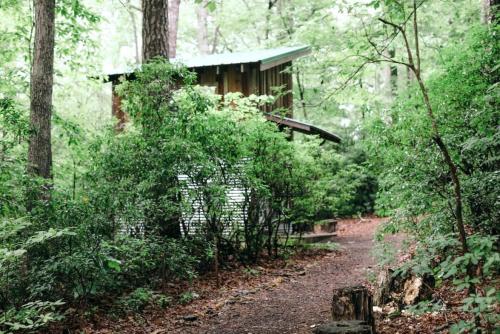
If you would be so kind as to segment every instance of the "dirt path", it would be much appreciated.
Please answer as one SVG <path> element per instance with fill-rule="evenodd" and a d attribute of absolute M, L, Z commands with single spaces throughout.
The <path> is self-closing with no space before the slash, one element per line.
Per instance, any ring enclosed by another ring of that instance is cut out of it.
<path fill-rule="evenodd" d="M 367 219 L 363 222 L 349 221 L 344 221 L 339 224 L 339 235 L 336 241 L 341 245 L 342 254 L 330 254 L 310 266 L 298 275 L 283 278 L 275 282 L 277 286 L 271 289 L 263 289 L 253 293 L 242 291 L 242 297 L 237 301 L 227 305 L 211 317 L 183 323 L 167 330 L 168 333 L 215 333 L 219 334 L 239 333 L 257 334 L 264 333 L 311 333 L 314 326 L 328 321 L 332 289 L 350 285 L 359 284 L 366 280 L 366 272 L 373 264 L 372 254 L 373 236 L 376 226 L 380 223 L 380 219 Z"/>
<path fill-rule="evenodd" d="M 268 266 L 255 268 L 261 272 L 255 276 L 245 278 L 241 268 L 225 271 L 223 287 L 218 290 L 215 286 L 214 279 L 210 277 L 201 278 L 189 286 L 179 287 L 182 291 L 191 290 L 199 294 L 200 298 L 185 305 L 177 305 L 164 310 L 152 309 L 142 314 L 130 315 L 124 318 L 114 318 L 107 313 L 102 317 L 86 323 L 80 328 L 84 333 L 101 334 L 119 333 L 136 334 L 148 333 L 155 334 L 229 334 L 312 333 L 312 328 L 329 320 L 332 289 L 366 282 L 367 272 L 375 264 L 372 257 L 373 237 L 376 228 L 383 220 L 366 218 L 361 221 L 357 219 L 339 221 L 338 236 L 335 240 L 340 246 L 341 252 L 332 252 L 295 258 L 290 261 L 271 261 Z"/>

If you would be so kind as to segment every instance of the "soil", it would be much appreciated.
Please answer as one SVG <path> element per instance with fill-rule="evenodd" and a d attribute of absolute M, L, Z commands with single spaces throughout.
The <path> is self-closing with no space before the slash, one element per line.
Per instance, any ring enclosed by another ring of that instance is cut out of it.
<path fill-rule="evenodd" d="M 188 305 L 173 306 L 163 311 L 153 310 L 147 311 L 141 316 L 130 316 L 124 319 L 112 320 L 108 318 L 94 319 L 93 323 L 82 326 L 85 333 L 215 333 L 219 334 L 239 333 L 255 334 L 266 333 L 311 333 L 316 326 L 328 322 L 330 315 L 332 289 L 366 283 L 368 273 L 374 267 L 374 260 L 372 256 L 373 238 L 376 227 L 384 220 L 379 218 L 341 220 L 338 225 L 338 235 L 334 241 L 340 245 L 340 251 L 317 252 L 277 263 L 269 264 L 250 269 L 237 268 L 223 273 L 224 285 L 221 289 L 217 289 L 211 284 L 214 280 L 206 277 L 192 284 L 189 288 L 201 297 Z"/>

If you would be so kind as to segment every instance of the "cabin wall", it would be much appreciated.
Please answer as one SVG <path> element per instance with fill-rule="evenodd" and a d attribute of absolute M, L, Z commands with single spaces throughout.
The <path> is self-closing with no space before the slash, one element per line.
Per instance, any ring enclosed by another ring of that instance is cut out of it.
<path fill-rule="evenodd" d="M 276 102 L 272 105 L 264 107 L 262 111 L 269 112 L 275 111 L 278 109 L 286 109 L 286 117 L 292 117 L 293 113 L 293 98 L 292 91 L 293 85 L 292 74 L 286 70 L 291 66 L 291 62 L 281 64 L 260 72 L 260 64 L 256 63 L 246 64 L 240 64 L 221 66 L 215 66 L 195 69 L 198 79 L 198 85 L 214 87 L 214 93 L 223 95 L 232 92 L 241 92 L 244 96 L 248 96 L 252 94 L 259 95 L 270 95 L 277 96 Z"/>
<path fill-rule="evenodd" d="M 268 69 L 259 73 L 259 92 L 263 95 L 272 95 L 278 98 L 273 105 L 266 106 L 265 111 L 270 112 L 280 109 L 286 110 L 286 117 L 292 117 L 293 113 L 293 98 L 292 91 L 293 85 L 292 74 L 286 70 L 291 66 L 291 61 Z"/>
<path fill-rule="evenodd" d="M 125 126 L 129 119 L 128 120 L 128 115 L 123 111 L 121 106 L 122 106 L 121 98 L 116 92 L 116 86 L 118 83 L 113 82 L 112 85 L 112 116 L 113 116 L 118 120 L 115 126 L 115 129 L 119 132 L 123 130 Z"/>
<path fill-rule="evenodd" d="M 288 62 L 260 71 L 260 63 L 239 64 L 220 66 L 214 66 L 198 68 L 193 69 L 197 75 L 197 83 L 203 86 L 213 87 L 214 93 L 222 95 L 232 92 L 241 92 L 244 96 L 248 96 L 252 94 L 259 95 L 272 95 L 278 98 L 273 105 L 267 105 L 261 109 L 265 112 L 275 112 L 279 111 L 284 112 L 286 117 L 293 117 L 293 98 L 292 91 L 293 85 L 292 74 L 286 70 L 293 64 Z M 121 110 L 121 100 L 115 91 L 115 85 L 120 82 L 113 80 L 112 115 L 118 118 L 117 131 L 122 130 L 128 120 L 127 114 Z"/>

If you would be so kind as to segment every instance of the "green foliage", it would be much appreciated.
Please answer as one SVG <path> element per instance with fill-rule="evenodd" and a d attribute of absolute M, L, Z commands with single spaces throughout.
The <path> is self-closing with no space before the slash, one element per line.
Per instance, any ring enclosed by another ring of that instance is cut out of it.
<path fill-rule="evenodd" d="M 316 243 L 304 244 L 300 245 L 305 249 L 322 250 L 331 251 L 336 251 L 340 249 L 340 248 L 339 244 L 332 242 L 328 242 L 324 243 Z"/>
<path fill-rule="evenodd" d="M 494 32 L 475 27 L 470 33 L 465 42 L 444 52 L 445 60 L 443 73 L 432 77 L 429 81 L 429 92 L 442 130 L 443 140 L 448 144 L 454 158 L 458 164 L 461 176 L 466 217 L 475 229 L 482 232 L 495 233 L 498 209 L 497 194 L 494 184 L 498 182 L 498 172 L 495 165 L 498 142 L 498 129 L 494 120 L 499 118 L 494 96 L 498 95 L 496 63 L 500 49 Z M 370 152 L 373 152 L 373 164 L 377 166 L 381 174 L 380 186 L 382 191 L 377 201 L 379 210 L 384 211 L 398 209 L 401 216 L 413 217 L 426 214 L 425 218 L 417 224 L 406 224 L 407 227 L 422 235 L 432 233 L 439 230 L 446 234 L 452 230 L 450 203 L 452 197 L 451 183 L 441 157 L 430 137 L 428 122 L 422 108 L 421 98 L 417 90 L 412 89 L 394 105 L 391 123 L 384 123 L 381 119 L 373 120 L 369 131 L 371 135 Z"/>
<path fill-rule="evenodd" d="M 53 322 L 61 321 L 64 317 L 57 311 L 64 303 L 60 300 L 52 302 L 48 301 L 34 301 L 22 305 L 20 309 L 11 308 L 5 311 L 0 318 L 0 333 L 5 334 L 15 333 L 20 331 L 27 332 L 32 332 L 44 327 Z"/>
<path fill-rule="evenodd" d="M 182 293 L 179 298 L 179 303 L 182 304 L 187 304 L 199 298 L 199 295 L 195 292 L 191 291 L 187 291 L 187 292 Z"/>
<path fill-rule="evenodd" d="M 500 259 L 498 249 L 498 185 L 498 93 L 498 61 L 500 53 L 497 27 L 486 28 L 477 26 L 470 30 L 461 41 L 443 51 L 439 69 L 427 81 L 430 99 L 433 106 L 444 141 L 450 150 L 453 159 L 458 166 L 461 183 L 465 217 L 470 233 L 467 238 L 468 252 L 461 253 L 454 227 L 453 195 L 451 179 L 430 133 L 430 124 L 423 109 L 423 102 L 417 87 L 410 87 L 408 91 L 401 95 L 392 107 L 390 119 L 373 118 L 368 128 L 369 139 L 367 151 L 372 153 L 371 160 L 380 173 L 380 191 L 377 203 L 379 212 L 392 213 L 394 219 L 384 227 L 377 239 L 387 232 L 405 231 L 415 238 L 417 245 L 413 258 L 398 268 L 395 273 L 410 271 L 418 275 L 433 275 L 439 284 L 446 280 L 453 283 L 457 290 L 467 290 L 467 296 L 463 301 L 463 310 L 473 315 L 474 322 L 463 321 L 454 325 L 451 331 L 457 333 L 478 331 L 477 325 L 489 329 L 499 322 L 494 309 L 498 303 L 498 293 L 494 287 L 497 283 Z M 424 312 L 428 305 L 419 305 L 411 311 Z M 431 308 L 439 306 L 431 303 Z"/>
<path fill-rule="evenodd" d="M 0 193 L 0 217 L 5 216 L 9 216 L 13 217 L 23 213 L 23 195 L 21 189 L 17 186 L 23 182 L 24 174 L 24 165 L 25 159 L 23 149 L 27 147 L 24 145 L 29 133 L 29 127 L 27 118 L 23 112 L 21 107 L 14 99 L 7 97 L 2 98 L 0 94 Z"/>
<path fill-rule="evenodd" d="M 125 297 L 121 298 L 119 302 L 125 309 L 136 312 L 140 312 L 150 303 L 153 298 L 153 291 L 145 288 L 137 288 Z"/>

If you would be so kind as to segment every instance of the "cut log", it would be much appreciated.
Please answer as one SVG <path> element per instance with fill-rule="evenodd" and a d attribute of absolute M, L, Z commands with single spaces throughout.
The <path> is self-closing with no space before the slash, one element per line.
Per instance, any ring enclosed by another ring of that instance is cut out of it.
<path fill-rule="evenodd" d="M 317 327 L 314 331 L 315 334 L 373 334 L 372 326 L 368 324 L 364 321 L 356 320 L 352 320 L 350 321 L 337 321 L 328 323 Z"/>
<path fill-rule="evenodd" d="M 372 327 L 373 333 L 375 332 L 374 327 L 373 306 L 371 294 L 366 287 L 360 286 L 356 286 L 352 287 L 348 287 L 339 289 L 334 289 L 332 301 L 332 321 L 360 320 L 365 322 Z"/>

